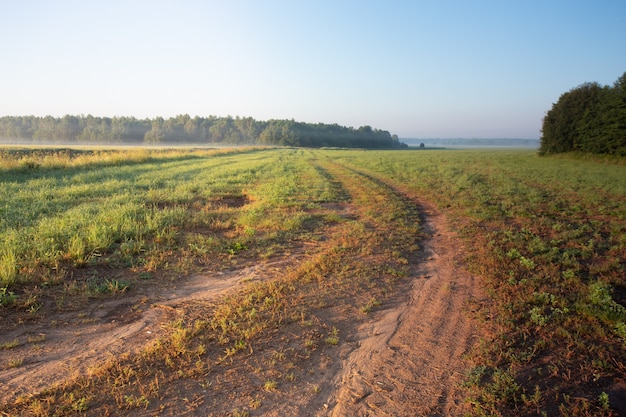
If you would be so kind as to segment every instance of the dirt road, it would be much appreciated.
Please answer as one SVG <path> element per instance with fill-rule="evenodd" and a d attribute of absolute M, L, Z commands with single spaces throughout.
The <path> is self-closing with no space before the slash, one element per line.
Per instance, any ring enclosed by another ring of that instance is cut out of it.
<path fill-rule="evenodd" d="M 217 376 L 210 384 L 173 380 L 172 387 L 160 393 L 161 408 L 121 410 L 104 406 L 109 415 L 233 415 L 234 399 L 249 398 L 252 405 L 241 415 L 374 416 L 459 416 L 467 412 L 464 389 L 459 385 L 470 365 L 464 357 L 482 334 L 469 312 L 484 300 L 479 281 L 464 269 L 462 245 L 444 216 L 425 201 L 418 202 L 396 190 L 391 191 L 414 205 L 427 238 L 421 242 L 421 250 L 409 266 L 410 272 L 393 296 L 367 318 L 343 322 L 341 344 L 337 347 L 323 346 L 306 358 L 293 357 L 289 365 L 288 381 L 292 381 L 291 388 L 278 392 L 259 392 L 259 382 L 252 380 L 254 366 L 283 353 L 271 350 L 255 352 L 232 363 L 227 373 Z M 21 395 L 31 395 L 73 376 L 88 374 L 90 368 L 110 357 L 138 350 L 161 335 L 165 324 L 183 313 L 177 307 L 193 301 L 212 301 L 253 281 L 273 279 L 308 258 L 304 250 L 294 250 L 290 255 L 272 261 L 216 274 L 191 277 L 167 286 L 138 292 L 121 299 L 99 300 L 85 310 L 51 314 L 40 320 L 16 325 L 4 323 L 0 342 L 7 346 L 15 339 L 17 346 L 0 350 L 0 402 L 11 402 Z M 348 204 L 335 204 L 331 207 L 341 216 L 352 219 L 356 214 Z M 284 329 L 270 336 L 284 344 L 295 337 Z M 181 391 L 185 400 L 192 397 L 197 400 L 194 407 L 181 402 Z M 364 175 L 363 180 L 376 181 Z"/>
<path fill-rule="evenodd" d="M 335 377 L 336 390 L 327 401 L 328 409 L 319 413 L 325 416 L 455 416 L 467 411 L 463 390 L 459 385 L 468 366 L 464 356 L 478 339 L 480 331 L 467 314 L 473 301 L 483 298 L 477 280 L 462 267 L 462 254 L 458 239 L 450 229 L 444 216 L 430 208 L 424 208 L 425 229 L 432 236 L 425 241 L 422 259 L 414 268 L 411 289 L 404 300 L 396 308 L 383 312 L 378 320 L 364 324 L 359 330 L 359 344 L 343 362 L 340 373 Z"/>

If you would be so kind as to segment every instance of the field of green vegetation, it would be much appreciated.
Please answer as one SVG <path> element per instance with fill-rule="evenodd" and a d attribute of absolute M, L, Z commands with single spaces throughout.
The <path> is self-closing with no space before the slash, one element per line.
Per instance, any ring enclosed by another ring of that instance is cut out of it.
<path fill-rule="evenodd" d="M 345 305 L 346 317 L 378 309 L 408 275 L 408 265 L 417 256 L 421 239 L 420 216 L 410 198 L 433 202 L 451 220 L 467 250 L 467 267 L 482 278 L 491 303 L 474 317 L 491 330 L 471 356 L 476 366 L 465 376 L 474 415 L 616 415 L 626 396 L 626 169 L 622 160 L 542 157 L 531 151 L 398 150 L 387 151 L 242 148 L 218 150 L 201 149 L 117 150 L 6 148 L 0 151 L 0 310 L 3 319 L 38 320 L 59 311 L 78 310 L 93 298 L 123 297 L 142 286 L 158 285 L 201 271 L 217 271 L 289 256 L 299 247 L 309 259 L 284 272 L 278 279 L 252 284 L 235 297 L 190 311 L 172 325 L 167 335 L 138 354 L 117 358 L 89 375 L 0 406 L 0 414 L 67 415 L 88 410 L 99 414 L 110 409 L 159 411 L 158 402 L 175 395 L 166 388 L 168 384 L 183 384 L 235 368 L 238 358 L 261 350 L 273 333 L 287 325 L 297 342 L 287 350 L 275 352 L 272 365 L 259 365 L 250 377 L 261 381 L 266 393 L 243 405 L 233 402 L 233 415 L 250 415 L 272 399 L 277 386 L 297 386 L 283 358 L 287 353 L 309 358 L 342 342 L 332 320 L 322 321 L 319 311 L 333 303 Z M 338 205 L 350 205 L 352 212 L 337 212 Z M 0 346 L 9 351 L 22 342 Z M 21 366 L 16 361 L 0 367 Z"/>
<path fill-rule="evenodd" d="M 362 156 L 355 153 L 340 156 L 341 160 L 369 170 L 417 192 L 435 203 L 457 222 L 459 231 L 469 244 L 468 263 L 471 269 L 485 278 L 488 290 L 494 302 L 494 310 L 488 319 L 496 333 L 477 354 L 482 364 L 471 372 L 467 380 L 477 388 L 476 406 L 478 414 L 534 415 L 547 411 L 564 415 L 600 415 L 609 412 L 611 401 L 623 401 L 626 358 L 626 170 L 623 164 L 568 159 L 542 158 L 530 152 L 444 151 L 435 153 L 406 153 Z"/>

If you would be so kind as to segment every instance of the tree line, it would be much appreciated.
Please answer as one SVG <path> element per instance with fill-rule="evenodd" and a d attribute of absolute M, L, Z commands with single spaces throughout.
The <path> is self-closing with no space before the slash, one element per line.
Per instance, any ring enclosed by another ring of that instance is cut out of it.
<path fill-rule="evenodd" d="M 337 124 L 315 124 L 285 120 L 258 121 L 250 117 L 193 117 L 182 115 L 166 119 L 159 117 L 152 119 L 137 119 L 133 117 L 104 117 L 67 115 L 63 117 L 13 116 L 0 117 L 0 140 L 38 143 L 91 144 L 105 143 L 110 144 L 214 144 L 235 145 L 252 144 L 277 146 L 375 148 L 381 149 L 407 147 L 397 137 L 384 130 L 380 130 L 367 126 L 356 128 L 341 126 Z"/>
<path fill-rule="evenodd" d="M 577 152 L 626 156 L 626 72 L 611 86 L 603 86 L 596 82 L 584 83 L 561 95 L 559 99 L 546 114 L 543 120 L 541 142 L 539 151 L 541 155 L 568 152 Z"/>

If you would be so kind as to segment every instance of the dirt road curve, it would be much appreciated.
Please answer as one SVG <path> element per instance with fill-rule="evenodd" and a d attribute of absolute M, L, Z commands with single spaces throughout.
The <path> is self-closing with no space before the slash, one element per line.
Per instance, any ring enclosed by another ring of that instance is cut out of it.
<path fill-rule="evenodd" d="M 350 336 L 333 357 L 322 355 L 317 368 L 326 371 L 310 373 L 311 363 L 300 366 L 295 362 L 291 377 L 298 386 L 280 393 L 279 401 L 267 399 L 251 415 L 364 416 L 461 416 L 468 410 L 463 389 L 459 384 L 470 365 L 463 358 L 480 336 L 479 330 L 467 312 L 483 299 L 478 281 L 462 267 L 463 252 L 459 240 L 451 230 L 444 216 L 428 206 L 419 204 L 423 227 L 429 237 L 423 241 L 419 258 L 412 263 L 410 276 L 394 299 L 355 327 L 345 330 Z M 110 356 L 139 349 L 162 333 L 163 325 L 177 316 L 180 303 L 191 300 L 208 301 L 248 282 L 271 279 L 279 275 L 282 267 L 303 261 L 301 252 L 277 262 L 265 263 L 208 277 L 192 277 L 170 287 L 155 289 L 123 299 L 97 302 L 86 311 L 59 313 L 41 321 L 12 326 L 6 323 L 0 342 L 15 340 L 20 342 L 16 348 L 0 350 L 0 362 L 7 363 L 13 357 L 25 358 L 20 366 L 0 368 L 0 401 L 13 401 L 17 396 L 33 394 L 74 374 L 88 373 L 90 367 Z M 230 373 L 212 401 L 222 404 L 216 408 L 187 410 L 177 398 L 165 403 L 170 415 L 225 415 L 232 411 L 228 395 L 238 398 L 263 395 L 256 386 L 246 385 L 240 374 Z M 153 410 L 133 410 L 132 415 L 155 415 Z M 322 388 L 316 396 L 306 389 L 307 384 Z M 203 389 L 198 394 L 209 395 Z"/>
<path fill-rule="evenodd" d="M 116 300 L 104 300 L 94 303 L 87 311 L 58 313 L 39 321 L 7 327 L 0 336 L 0 343 L 15 340 L 21 341 L 16 349 L 0 350 L 0 364 L 8 363 L 12 357 L 26 358 L 19 367 L 0 367 L 0 389 L 0 401 L 14 401 L 18 396 L 36 393 L 49 386 L 63 381 L 74 375 L 86 374 L 90 368 L 112 356 L 116 356 L 141 349 L 144 345 L 162 334 L 164 325 L 179 314 L 176 307 L 179 303 L 197 299 L 207 301 L 215 299 L 244 282 L 251 282 L 271 276 L 278 262 L 273 262 L 212 275 L 210 281 L 203 275 L 189 277 L 181 285 L 158 288 L 148 288 L 141 294 Z M 39 343 L 24 342 L 41 338 Z"/>
<path fill-rule="evenodd" d="M 412 288 L 405 302 L 395 309 L 384 312 L 380 320 L 361 326 L 359 345 L 345 360 L 340 373 L 335 378 L 336 389 L 319 416 L 450 416 L 461 415 L 467 410 L 460 382 L 468 366 L 463 357 L 478 338 L 478 330 L 467 315 L 472 301 L 483 298 L 475 278 L 461 267 L 459 241 L 449 229 L 445 218 L 431 209 L 425 209 L 426 230 L 432 236 L 425 241 L 423 260 L 415 267 Z"/>

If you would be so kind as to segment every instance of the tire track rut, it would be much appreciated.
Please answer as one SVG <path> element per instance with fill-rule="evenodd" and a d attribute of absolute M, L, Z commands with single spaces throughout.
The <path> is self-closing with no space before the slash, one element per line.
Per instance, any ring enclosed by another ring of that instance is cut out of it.
<path fill-rule="evenodd" d="M 338 351 L 330 348 L 290 367 L 294 384 L 290 390 L 277 393 L 259 391 L 258 387 L 242 384 L 242 377 L 234 372 L 218 376 L 223 382 L 214 397 L 201 386 L 185 392 L 206 401 L 205 407 L 192 410 L 175 398 L 163 400 L 167 410 L 160 415 L 229 414 L 235 405 L 225 398 L 266 398 L 253 415 L 363 416 L 461 416 L 467 411 L 464 390 L 459 384 L 470 365 L 464 358 L 481 335 L 480 330 L 468 313 L 474 301 L 483 299 L 479 280 L 462 268 L 463 248 L 445 217 L 430 204 L 411 193 L 366 172 L 328 160 L 313 160 L 344 202 L 355 196 L 373 206 L 385 196 L 399 201 L 406 210 L 406 221 L 420 222 L 419 236 L 413 235 L 399 246 L 409 251 L 408 246 L 418 242 L 421 250 L 411 253 L 408 260 L 409 276 L 401 278 L 383 306 L 363 318 L 357 311 L 346 317 L 346 309 L 319 311 L 321 317 L 326 314 L 329 323 L 342 323 L 345 338 Z M 35 363 L 26 363 L 11 375 L 0 373 L 0 384 L 8 388 L 4 401 L 19 394 L 31 394 L 46 386 L 64 379 L 66 354 L 76 355 L 77 350 L 64 349 L 63 341 L 73 340 L 76 347 L 88 347 L 87 342 L 98 342 L 97 346 L 86 350 L 73 370 L 79 371 L 103 358 L 102 352 L 117 353 L 141 348 L 148 337 L 153 340 L 166 316 L 180 314 L 174 309 L 184 301 L 213 299 L 251 279 L 270 280 L 280 275 L 283 267 L 295 267 L 307 257 L 304 252 L 280 260 L 281 264 L 261 264 L 235 271 L 225 276 L 194 276 L 175 286 L 150 295 L 146 304 L 168 308 L 150 308 L 139 314 L 124 315 L 123 311 L 130 311 L 133 304 L 128 300 L 119 305 L 112 303 L 88 315 L 98 320 L 76 327 L 76 313 L 68 313 L 68 325 L 55 330 L 63 333 L 55 335 L 48 329 L 43 353 L 57 356 Z M 326 208 L 337 209 L 337 215 L 348 221 L 363 221 L 364 228 L 381 226 L 373 235 L 387 247 L 392 239 L 408 236 L 389 228 L 392 223 L 378 222 L 375 214 L 367 213 L 355 204 L 333 202 Z M 369 259 L 373 266 L 382 268 L 387 262 L 382 256 L 383 248 L 373 247 L 377 259 Z M 172 384 L 172 391 L 191 387 L 183 380 Z M 285 336 L 278 331 L 271 336 L 278 347 Z M 131 415 L 155 415 L 154 410 L 134 410 Z M 20 333 L 10 336 L 25 341 L 27 329 L 19 329 Z M 242 358 L 241 369 L 245 369 L 250 358 Z M 395 214 L 389 209 L 383 214 Z M 38 327 L 30 331 L 44 331 Z M 325 352 L 335 352 L 333 357 Z"/>
<path fill-rule="evenodd" d="M 409 288 L 403 301 L 392 309 L 381 312 L 375 320 L 359 327 L 357 347 L 343 361 L 340 372 L 334 378 L 335 389 L 319 416 L 460 416 L 468 411 L 464 390 L 460 384 L 470 364 L 464 357 L 481 336 L 481 331 L 468 314 L 473 302 L 484 299 L 478 280 L 462 266 L 462 246 L 445 217 L 429 203 L 421 201 L 368 174 L 342 166 L 365 180 L 387 188 L 402 200 L 409 201 L 420 213 L 422 230 L 429 236 L 423 241 L 420 257 L 412 266 Z"/>

